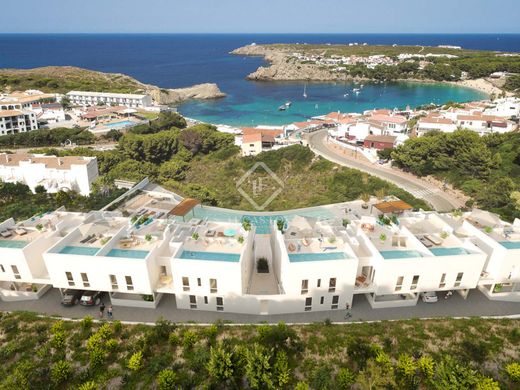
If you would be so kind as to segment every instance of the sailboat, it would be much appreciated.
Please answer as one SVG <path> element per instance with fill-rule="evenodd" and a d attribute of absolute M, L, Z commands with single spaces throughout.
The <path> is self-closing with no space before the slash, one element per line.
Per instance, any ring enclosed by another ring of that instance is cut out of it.
<path fill-rule="evenodd" d="M 304 98 L 307 98 L 306 88 L 306 84 L 304 84 L 304 88 L 303 95 Z"/>

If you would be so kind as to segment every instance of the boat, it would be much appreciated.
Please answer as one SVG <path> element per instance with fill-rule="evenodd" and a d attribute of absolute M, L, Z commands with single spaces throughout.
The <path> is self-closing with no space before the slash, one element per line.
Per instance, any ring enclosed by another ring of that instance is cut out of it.
<path fill-rule="evenodd" d="M 315 109 L 317 110 L 319 108 L 318 104 L 315 104 Z"/>
<path fill-rule="evenodd" d="M 358 93 L 360 90 L 359 88 L 354 88 L 353 91 L 354 92 Z"/>
<path fill-rule="evenodd" d="M 291 101 L 287 101 L 285 104 L 285 105 L 288 109 L 291 105 L 293 103 Z"/>
<path fill-rule="evenodd" d="M 344 97 L 348 97 L 349 95 L 350 94 L 346 93 L 342 96 Z"/>
<path fill-rule="evenodd" d="M 278 111 L 284 111 L 288 108 L 287 107 L 284 103 L 284 105 L 282 105 L 278 107 Z"/>
<path fill-rule="evenodd" d="M 304 88 L 303 97 L 306 98 L 307 98 L 306 88 L 306 84 L 305 83 Z"/>

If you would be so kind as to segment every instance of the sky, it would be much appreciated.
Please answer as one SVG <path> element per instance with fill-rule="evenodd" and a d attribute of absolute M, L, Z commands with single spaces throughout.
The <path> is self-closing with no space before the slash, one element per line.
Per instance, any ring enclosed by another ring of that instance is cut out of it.
<path fill-rule="evenodd" d="M 520 0 L 289 0 L 88 0 L 36 0 L 12 1 L 2 0 L 0 8 L 0 33 L 7 33 L 520 33 Z"/>

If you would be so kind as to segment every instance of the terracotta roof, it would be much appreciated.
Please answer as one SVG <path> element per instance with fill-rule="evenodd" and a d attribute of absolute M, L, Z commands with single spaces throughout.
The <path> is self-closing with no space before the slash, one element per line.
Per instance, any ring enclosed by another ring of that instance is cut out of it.
<path fill-rule="evenodd" d="M 397 115 L 392 116 L 388 115 L 377 114 L 371 116 L 370 119 L 375 121 L 393 123 L 402 124 L 407 122 L 407 120 L 405 117 Z"/>
<path fill-rule="evenodd" d="M 252 134 L 247 134 L 243 135 L 242 142 L 244 144 L 258 142 L 262 142 L 262 134 L 260 133 L 250 133 Z"/>
<path fill-rule="evenodd" d="M 397 200 L 399 201 L 394 201 L 384 202 L 374 205 L 375 209 L 376 208 L 383 213 L 400 212 L 412 209 L 412 206 L 405 202 L 401 200 Z"/>
<path fill-rule="evenodd" d="M 278 135 L 283 134 L 283 130 L 279 129 L 256 128 L 253 127 L 243 127 L 242 129 L 241 127 L 242 133 L 243 135 L 259 133 L 266 135 L 271 135 L 275 137 Z"/>
<path fill-rule="evenodd" d="M 6 117 L 19 116 L 24 115 L 23 112 L 16 110 L 0 110 L 0 117 Z"/>
<path fill-rule="evenodd" d="M 172 216 L 184 216 L 194 209 L 194 208 L 201 203 L 197 200 L 192 198 L 187 198 L 183 200 L 172 209 L 170 211 L 168 214 Z"/>
<path fill-rule="evenodd" d="M 87 158 L 80 156 L 67 156 L 63 157 L 51 156 L 38 156 L 22 153 L 16 153 L 12 154 L 0 153 L 0 165 L 5 166 L 19 166 L 21 162 L 25 162 L 33 164 L 44 164 L 46 168 L 69 170 L 72 165 L 86 165 L 94 158 Z"/>
<path fill-rule="evenodd" d="M 378 142 L 391 143 L 393 144 L 397 138 L 396 136 L 382 135 L 369 135 L 364 139 L 367 141 Z"/>
<path fill-rule="evenodd" d="M 419 120 L 419 124 L 423 123 L 432 124 L 454 124 L 454 123 L 451 119 L 440 117 L 424 117 Z"/>

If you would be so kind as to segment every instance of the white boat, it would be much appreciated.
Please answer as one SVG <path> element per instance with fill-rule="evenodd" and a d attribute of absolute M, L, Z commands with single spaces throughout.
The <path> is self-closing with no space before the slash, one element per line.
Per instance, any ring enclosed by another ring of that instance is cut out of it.
<path fill-rule="evenodd" d="M 350 94 L 346 93 L 342 96 L 344 97 L 348 97 L 349 95 Z"/>
<path fill-rule="evenodd" d="M 293 103 L 291 101 L 287 101 L 285 104 L 285 105 L 288 109 L 291 105 Z"/>
<path fill-rule="evenodd" d="M 304 86 L 303 97 L 306 98 L 307 98 L 306 87 L 306 83 Z"/>
<path fill-rule="evenodd" d="M 288 108 L 287 107 L 285 104 L 278 107 L 279 112 L 280 111 L 284 111 Z"/>
<path fill-rule="evenodd" d="M 354 87 L 353 92 L 357 93 L 361 90 L 359 88 L 355 88 Z"/>

